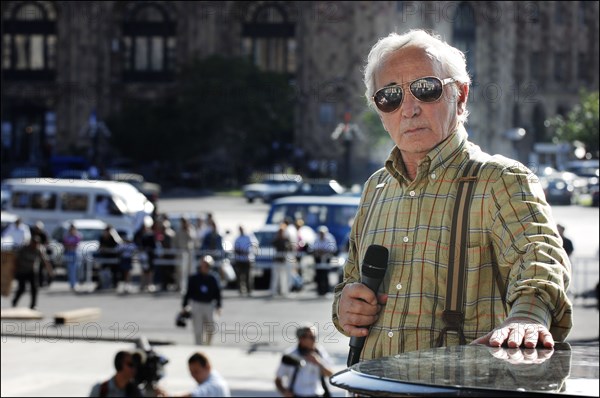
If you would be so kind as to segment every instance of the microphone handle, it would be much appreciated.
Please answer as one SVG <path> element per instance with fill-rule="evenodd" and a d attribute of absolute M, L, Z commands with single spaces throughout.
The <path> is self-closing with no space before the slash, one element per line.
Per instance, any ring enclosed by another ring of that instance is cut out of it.
<path fill-rule="evenodd" d="M 347 363 L 348 368 L 349 367 L 359 362 L 361 352 L 365 342 L 366 338 L 365 336 L 359 337 L 351 337 L 349 345 L 350 347 Z M 378 290 L 382 280 L 378 278 L 371 278 L 363 275 L 361 279 L 361 283 L 365 285 L 376 294 Z M 364 327 L 367 329 L 370 327 Z"/>

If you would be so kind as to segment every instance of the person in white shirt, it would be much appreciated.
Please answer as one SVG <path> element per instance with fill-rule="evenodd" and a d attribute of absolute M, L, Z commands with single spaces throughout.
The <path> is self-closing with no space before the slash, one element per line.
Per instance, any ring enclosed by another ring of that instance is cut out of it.
<path fill-rule="evenodd" d="M 318 229 L 318 234 L 317 238 L 313 244 L 313 254 L 315 262 L 315 277 L 317 284 L 317 291 L 319 296 L 322 296 L 328 293 L 330 289 L 329 283 L 330 261 L 337 251 L 337 243 L 334 236 L 329 232 L 327 226 L 320 226 Z"/>
<path fill-rule="evenodd" d="M 323 396 L 328 393 L 325 378 L 329 378 L 333 373 L 331 366 L 331 360 L 324 348 L 316 344 L 317 335 L 315 326 L 309 325 L 299 327 L 296 331 L 296 335 L 298 339 L 298 344 L 295 348 L 286 350 L 276 373 L 275 385 L 282 396 L 287 397 L 296 397 Z"/>
<path fill-rule="evenodd" d="M 2 236 L 4 238 L 9 238 L 9 240 L 12 240 L 12 244 L 15 248 L 23 246 L 29 244 L 31 239 L 31 235 L 29 226 L 23 223 L 21 218 L 17 218 L 14 223 L 11 224 L 7 227 Z"/>
<path fill-rule="evenodd" d="M 226 381 L 216 370 L 212 369 L 209 359 L 202 352 L 197 352 L 192 355 L 188 361 L 189 370 L 191 375 L 198 384 L 191 392 L 192 393 L 184 396 L 193 397 L 230 397 L 231 395 L 230 390 Z"/>

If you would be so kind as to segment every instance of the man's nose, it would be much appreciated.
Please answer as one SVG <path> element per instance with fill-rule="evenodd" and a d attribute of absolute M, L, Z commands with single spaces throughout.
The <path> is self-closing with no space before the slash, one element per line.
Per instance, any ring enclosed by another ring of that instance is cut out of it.
<path fill-rule="evenodd" d="M 414 98 L 412 94 L 408 92 L 408 88 L 405 96 L 404 94 L 403 104 L 402 102 L 401 107 L 401 113 L 404 118 L 411 118 L 419 115 L 421 111 L 420 102 Z"/>

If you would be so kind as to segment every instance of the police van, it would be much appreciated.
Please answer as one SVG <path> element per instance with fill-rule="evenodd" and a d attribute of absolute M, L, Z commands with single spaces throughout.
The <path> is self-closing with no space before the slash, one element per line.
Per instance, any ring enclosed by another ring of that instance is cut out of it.
<path fill-rule="evenodd" d="M 20 217 L 25 224 L 32 225 L 38 221 L 42 221 L 47 231 L 52 231 L 64 222 L 73 219 L 99 219 L 111 225 L 117 230 L 126 232 L 127 237 L 132 238 L 137 228 L 142 225 L 144 217 L 151 215 L 155 206 L 131 184 L 119 182 L 96 180 L 81 180 L 42 178 L 23 178 L 3 180 L 3 188 L 8 190 L 10 196 L 6 207 L 7 211 Z"/>

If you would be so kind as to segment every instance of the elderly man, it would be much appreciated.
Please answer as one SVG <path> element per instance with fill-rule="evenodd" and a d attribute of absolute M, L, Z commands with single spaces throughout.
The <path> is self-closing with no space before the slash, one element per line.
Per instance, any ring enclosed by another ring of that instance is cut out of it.
<path fill-rule="evenodd" d="M 571 267 L 540 184 L 530 170 L 516 161 L 497 155 L 490 157 L 469 141 L 465 127 L 470 80 L 463 53 L 424 31 L 417 30 L 400 35 L 394 33 L 380 40 L 371 50 L 365 72 L 366 95 L 395 145 L 384 167 L 372 175 L 366 183 L 358 212 L 351 232 L 349 257 L 344 270 L 344 280 L 336 287 L 332 315 L 337 329 L 348 336 L 367 337 L 360 358 L 368 359 L 433 347 L 472 343 L 500 346 L 505 342 L 510 347 L 553 347 L 555 340 L 564 340 L 572 326 L 572 305 L 567 295 Z M 375 244 L 389 249 L 388 267 L 377 295 L 361 283 L 360 266 L 368 247 Z M 471 202 L 463 217 L 453 216 L 460 185 Z M 462 254 L 469 260 L 456 263 L 454 254 Z M 458 244 L 456 238 L 462 230 L 464 242 Z M 453 228 L 455 221 L 462 228 Z"/>

